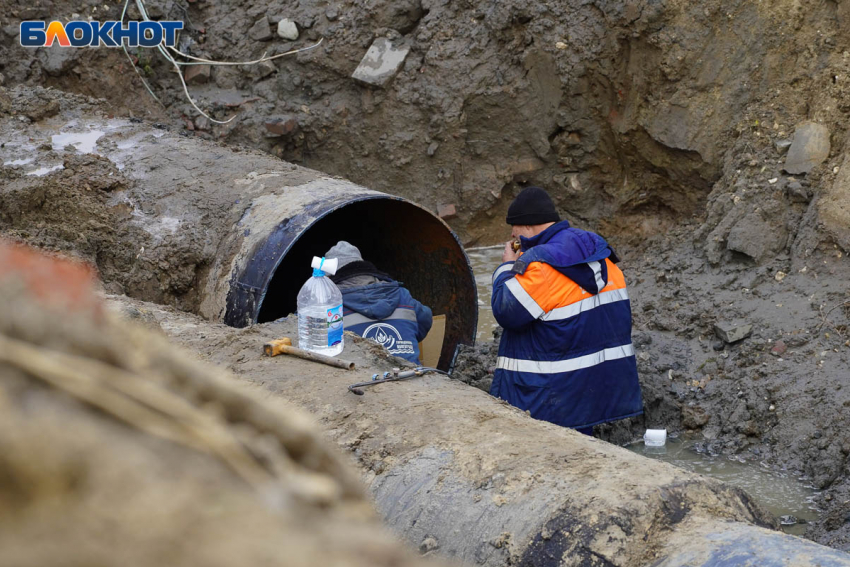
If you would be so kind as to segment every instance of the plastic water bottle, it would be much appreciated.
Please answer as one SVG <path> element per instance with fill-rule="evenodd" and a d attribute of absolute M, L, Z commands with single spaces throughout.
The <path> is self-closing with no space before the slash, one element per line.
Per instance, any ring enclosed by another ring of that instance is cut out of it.
<path fill-rule="evenodd" d="M 314 257 L 312 262 L 313 276 L 306 281 L 299 292 L 297 299 L 298 331 L 299 335 L 299 348 L 328 356 L 335 356 L 342 352 L 344 346 L 343 331 L 343 316 L 342 295 L 339 289 L 325 274 L 335 274 L 338 260 Z"/>

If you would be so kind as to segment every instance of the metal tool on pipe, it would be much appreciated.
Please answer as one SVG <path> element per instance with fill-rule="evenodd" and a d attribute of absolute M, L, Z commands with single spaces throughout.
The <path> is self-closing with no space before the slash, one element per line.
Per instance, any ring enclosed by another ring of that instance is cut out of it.
<path fill-rule="evenodd" d="M 348 386 L 348 390 L 356 395 L 364 395 L 364 391 L 361 388 L 388 382 L 399 381 L 420 377 L 428 373 L 436 373 L 451 376 L 447 373 L 438 369 L 426 367 L 418 367 L 411 370 L 400 371 L 400 368 L 396 367 L 389 371 L 383 373 L 383 375 L 377 374 L 373 374 L 371 381 L 358 383 Z"/>

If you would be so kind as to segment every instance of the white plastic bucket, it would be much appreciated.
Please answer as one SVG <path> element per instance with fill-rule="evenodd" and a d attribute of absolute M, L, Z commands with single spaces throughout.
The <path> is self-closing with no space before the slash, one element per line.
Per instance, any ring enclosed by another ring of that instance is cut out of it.
<path fill-rule="evenodd" d="M 667 434 L 666 429 L 647 429 L 644 438 L 644 443 L 646 447 L 661 447 L 665 446 Z"/>

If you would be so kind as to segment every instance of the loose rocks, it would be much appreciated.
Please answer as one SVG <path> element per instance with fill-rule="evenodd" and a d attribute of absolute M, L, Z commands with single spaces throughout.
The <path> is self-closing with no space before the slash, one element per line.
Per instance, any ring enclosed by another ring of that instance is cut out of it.
<path fill-rule="evenodd" d="M 790 174 L 801 174 L 810 172 L 814 167 L 822 163 L 829 156 L 830 148 L 829 129 L 824 125 L 812 122 L 805 122 L 797 127 L 793 142 L 788 152 L 784 169 Z"/>
<path fill-rule="evenodd" d="M 378 38 L 373 43 L 352 75 L 354 79 L 373 86 L 383 87 L 390 81 L 401 68 L 410 50 L 409 46 L 396 46 L 389 40 L 385 38 Z"/>
<path fill-rule="evenodd" d="M 254 25 L 249 29 L 248 34 L 250 38 L 259 41 L 265 41 L 271 39 L 273 36 L 268 18 L 265 16 L 256 21 Z"/>
<path fill-rule="evenodd" d="M 716 323 L 714 329 L 717 336 L 727 343 L 733 343 L 741 340 L 749 336 L 752 331 L 752 325 L 741 322 L 730 322 L 724 321 Z"/>
<path fill-rule="evenodd" d="M 285 17 L 278 22 L 277 31 L 278 36 L 284 39 L 292 41 L 297 40 L 299 36 L 298 28 L 295 22 Z"/>

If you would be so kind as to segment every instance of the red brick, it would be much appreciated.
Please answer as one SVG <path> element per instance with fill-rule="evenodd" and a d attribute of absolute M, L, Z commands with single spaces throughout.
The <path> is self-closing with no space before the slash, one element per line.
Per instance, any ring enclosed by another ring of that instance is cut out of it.
<path fill-rule="evenodd" d="M 437 213 L 440 218 L 445 220 L 449 220 L 457 217 L 457 213 L 455 204 L 445 204 L 440 206 L 439 204 Z"/>
<path fill-rule="evenodd" d="M 187 84 L 201 84 L 209 81 L 211 70 L 210 65 L 203 64 L 205 65 L 192 65 L 188 66 L 184 74 L 184 78 Z"/>

